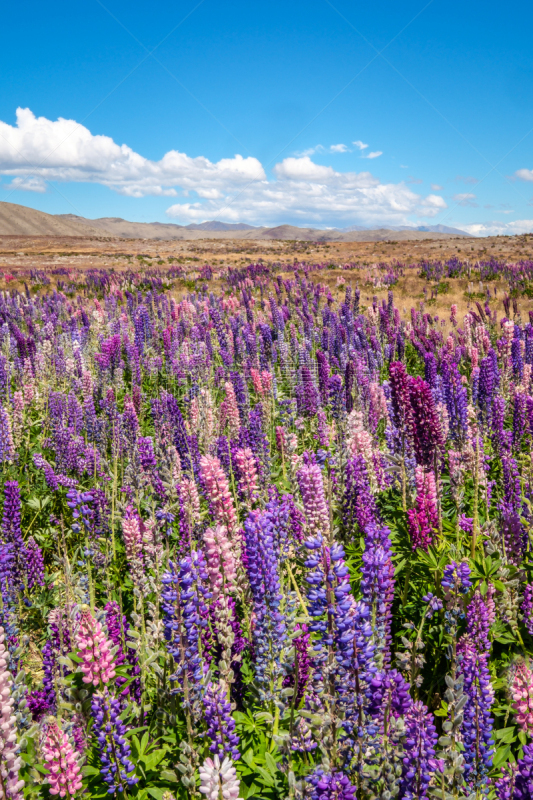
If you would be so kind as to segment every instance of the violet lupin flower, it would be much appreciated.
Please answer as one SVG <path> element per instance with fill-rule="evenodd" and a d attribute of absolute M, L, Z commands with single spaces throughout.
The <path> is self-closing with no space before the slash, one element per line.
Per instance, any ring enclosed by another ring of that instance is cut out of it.
<path fill-rule="evenodd" d="M 488 773 L 492 765 L 492 758 L 494 751 L 492 737 L 493 719 L 490 712 L 494 699 L 494 691 L 492 687 L 488 665 L 488 652 L 479 653 L 468 637 L 463 637 L 458 646 L 458 674 L 464 676 L 463 691 L 468 696 L 463 710 L 464 718 L 461 730 L 464 747 L 464 778 L 471 791 L 482 791 L 488 787 Z"/>
<path fill-rule="evenodd" d="M 435 770 L 435 747 L 438 741 L 438 737 L 432 716 L 422 702 L 413 702 L 405 715 L 405 732 L 403 766 L 400 793 L 402 800 L 425 800 L 432 774 Z"/>
<path fill-rule="evenodd" d="M 479 590 L 476 590 L 467 608 L 467 632 L 469 637 L 480 652 L 490 653 L 491 647 L 491 643 L 488 637 L 491 625 L 491 621 L 489 611 L 483 599 Z"/>
<path fill-rule="evenodd" d="M 112 697 L 107 693 L 101 694 L 93 694 L 91 702 L 91 709 L 94 722 L 94 728 L 102 767 L 100 771 L 104 780 L 109 786 L 108 792 L 112 794 L 118 791 L 123 792 L 127 786 L 131 786 L 137 783 L 138 779 L 135 775 L 135 767 L 131 760 L 131 748 L 128 741 L 125 737 L 126 727 L 120 718 L 122 710 L 119 700 Z"/>
<path fill-rule="evenodd" d="M 170 678 L 178 684 L 172 689 L 183 694 L 182 702 L 186 711 L 190 712 L 193 701 L 199 698 L 203 688 L 206 666 L 200 652 L 200 640 L 208 615 L 206 601 L 211 596 L 207 590 L 208 574 L 204 556 L 201 551 L 193 551 L 192 555 L 180 560 L 178 572 L 173 562 L 169 562 L 169 571 L 163 575 L 162 607 L 164 614 L 164 630 L 167 648 L 173 658 L 176 670 Z"/>
<path fill-rule="evenodd" d="M 244 531 L 246 564 L 252 597 L 255 621 L 253 633 L 255 656 L 256 680 L 263 700 L 274 699 L 279 687 L 279 680 L 281 676 L 281 651 L 286 638 L 286 625 L 284 616 L 280 609 L 282 596 L 280 587 L 278 557 L 275 546 L 275 534 L 272 515 L 267 512 L 251 512 L 245 522 Z"/>
<path fill-rule="evenodd" d="M 28 540 L 24 555 L 26 563 L 25 567 L 28 589 L 32 590 L 35 586 L 44 587 L 44 563 L 41 549 L 32 535 Z"/>
<path fill-rule="evenodd" d="M 6 481 L 4 488 L 4 494 L 5 496 L 1 528 L 3 543 L 12 545 L 14 558 L 14 568 L 17 580 L 22 583 L 22 576 L 24 572 L 24 544 L 21 529 L 21 502 L 19 485 L 17 481 Z"/>
<path fill-rule="evenodd" d="M 209 747 L 210 752 L 222 758 L 229 755 L 233 760 L 237 760 L 241 757 L 238 748 L 239 738 L 235 731 L 235 722 L 231 715 L 231 703 L 228 698 L 227 690 L 223 684 L 210 683 L 207 687 L 202 699 L 208 738 L 211 743 Z"/>
<path fill-rule="evenodd" d="M 311 800 L 356 800 L 356 788 L 345 774 L 339 770 L 334 770 L 329 773 L 324 771 L 323 767 L 317 767 L 313 773 L 307 779 L 308 783 L 312 786 Z"/>
<path fill-rule="evenodd" d="M 121 615 L 119 604 L 115 601 L 110 601 L 105 605 L 106 617 L 106 622 L 109 638 L 113 645 L 118 648 L 114 656 L 116 667 L 128 663 L 132 668 L 131 676 L 136 676 L 140 675 L 140 668 L 138 664 L 137 655 L 135 650 L 127 646 L 127 635 L 130 627 L 125 615 Z M 121 696 L 127 696 L 131 693 L 136 701 L 140 702 L 141 689 L 140 681 L 137 677 L 130 686 L 121 692 Z M 119 688 L 128 680 L 122 676 L 116 676 L 116 684 Z"/>
<path fill-rule="evenodd" d="M 521 611 L 523 615 L 524 622 L 529 634 L 533 636 L 533 584 L 527 584 L 524 590 L 523 601 L 521 605 Z"/>
<path fill-rule="evenodd" d="M 533 744 L 526 744 L 523 748 L 523 757 L 518 760 L 513 800 L 530 800 L 533 796 Z"/>

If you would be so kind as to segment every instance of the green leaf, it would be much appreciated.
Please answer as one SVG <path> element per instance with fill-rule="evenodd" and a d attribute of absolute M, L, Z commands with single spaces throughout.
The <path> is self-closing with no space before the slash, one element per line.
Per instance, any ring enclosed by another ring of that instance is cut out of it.
<path fill-rule="evenodd" d="M 84 777 L 100 775 L 100 770 L 93 766 L 89 765 L 85 765 L 84 767 L 83 765 L 81 772 Z"/>
<path fill-rule="evenodd" d="M 163 794 L 167 791 L 165 788 L 161 787 L 148 787 L 147 790 L 148 793 L 157 800 L 162 800 Z"/>
<path fill-rule="evenodd" d="M 265 752 L 265 762 L 267 767 L 273 776 L 278 770 L 276 762 L 270 752 Z"/>
<path fill-rule="evenodd" d="M 147 756 L 142 757 L 147 771 L 154 770 L 160 762 L 166 755 L 166 749 L 160 749 L 152 752 Z"/>
<path fill-rule="evenodd" d="M 508 761 L 508 757 L 511 751 L 511 745 L 507 744 L 497 749 L 493 759 L 493 766 L 497 768 L 499 767 Z"/>
<path fill-rule="evenodd" d="M 495 739 L 500 740 L 502 744 L 510 744 L 516 740 L 516 734 L 515 727 L 511 726 L 495 731 L 494 734 Z"/>

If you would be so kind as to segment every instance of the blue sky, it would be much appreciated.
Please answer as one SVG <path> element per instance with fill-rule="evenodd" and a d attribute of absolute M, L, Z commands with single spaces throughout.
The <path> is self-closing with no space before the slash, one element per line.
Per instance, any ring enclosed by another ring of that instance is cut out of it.
<path fill-rule="evenodd" d="M 407 224 L 444 224 L 482 233 L 533 231 L 533 51 L 530 44 L 533 6 L 513 3 L 507 15 L 500 2 L 410 1 L 401 3 L 379 0 L 367 7 L 344 0 L 252 3 L 211 0 L 172 3 L 83 0 L 75 4 L 58 0 L 51 4 L 31 2 L 4 7 L 4 29 L 11 31 L 0 52 L 2 87 L 0 101 L 0 198 L 52 213 L 74 213 L 89 217 L 116 216 L 142 221 L 172 221 L 184 224 L 216 218 L 232 222 L 329 226 Z"/>

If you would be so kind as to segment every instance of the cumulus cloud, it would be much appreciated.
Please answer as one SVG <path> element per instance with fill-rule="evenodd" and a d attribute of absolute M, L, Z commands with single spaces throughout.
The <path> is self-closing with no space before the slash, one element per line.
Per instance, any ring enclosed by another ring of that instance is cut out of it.
<path fill-rule="evenodd" d="M 368 148 L 369 145 L 365 143 L 360 140 L 358 140 L 351 143 L 360 150 L 362 151 Z"/>
<path fill-rule="evenodd" d="M 381 151 L 373 151 L 365 155 L 363 153 L 362 158 L 370 159 L 373 159 L 381 156 L 384 153 Z"/>
<path fill-rule="evenodd" d="M 166 210 L 169 217 L 186 222 L 204 220 L 218 215 L 229 221 L 241 221 L 245 219 L 251 222 L 269 223 L 291 220 L 298 224 L 335 224 L 342 221 L 349 222 L 356 220 L 364 224 L 405 224 L 411 214 L 420 217 L 433 217 L 447 207 L 445 201 L 437 195 L 419 196 L 404 184 L 383 184 L 369 172 L 337 172 L 332 167 L 317 165 L 307 155 L 300 158 L 288 157 L 274 167 L 275 180 L 256 183 L 245 187 L 233 197 L 229 196 L 224 207 L 214 203 L 178 203 Z"/>
<path fill-rule="evenodd" d="M 344 144 L 337 144 L 335 145 L 331 145 L 330 148 L 330 152 L 333 153 L 342 153 L 349 152 L 349 148 Z"/>
<path fill-rule="evenodd" d="M 35 117 L 31 110 L 18 108 L 15 127 L 0 121 L 0 173 L 20 177 L 35 177 L 46 180 L 100 183 L 122 194 L 134 197 L 142 197 L 147 195 L 177 196 L 176 186 L 186 190 L 226 190 L 233 186 L 237 187 L 255 179 L 266 179 L 263 167 L 257 159 L 238 155 L 214 163 L 203 157 L 192 158 L 176 150 L 168 151 L 160 161 L 152 161 L 141 156 L 126 145 L 118 145 L 110 137 L 92 134 L 86 127 L 73 121 L 60 118 L 56 121 Z"/>
<path fill-rule="evenodd" d="M 475 201 L 476 199 L 476 195 L 472 193 L 461 193 L 453 195 L 453 200 L 458 204 L 464 207 L 478 207 L 478 205 Z"/>
<path fill-rule="evenodd" d="M 437 184 L 432 183 L 431 186 L 432 191 L 442 191 L 443 189 L 443 187 Z"/>
<path fill-rule="evenodd" d="M 533 170 L 528 169 L 524 168 L 525 169 L 520 169 L 515 172 L 516 177 L 520 179 L 525 181 L 532 182 L 533 180 Z"/>
<path fill-rule="evenodd" d="M 169 151 L 158 161 L 148 160 L 125 144 L 119 145 L 106 135 L 94 135 L 83 125 L 61 118 L 55 121 L 36 116 L 28 109 L 18 109 L 16 126 L 0 122 L 0 174 L 13 178 L 8 187 L 43 192 L 46 180 L 98 183 L 126 196 L 139 197 L 150 195 L 181 198 L 184 202 L 176 202 L 166 211 L 169 217 L 185 221 L 201 221 L 215 216 L 228 221 L 245 221 L 270 224 L 291 221 L 299 224 L 336 225 L 342 222 L 383 225 L 408 223 L 413 218 L 434 217 L 447 206 L 439 195 L 421 196 L 404 183 L 382 183 L 369 172 L 338 172 L 331 167 L 314 163 L 309 154 L 286 158 L 274 166 L 272 177 L 267 177 L 263 166 L 256 158 L 237 155 L 214 162 L 202 156 L 191 157 L 176 150 Z M 344 152 L 343 145 L 332 145 L 336 152 Z M 380 152 L 366 156 L 375 158 Z"/>
<path fill-rule="evenodd" d="M 477 236 L 514 235 L 533 232 L 533 220 L 515 220 L 507 223 L 496 221 L 481 223 L 477 223 L 466 225 L 461 225 L 462 229 L 471 234 Z"/>

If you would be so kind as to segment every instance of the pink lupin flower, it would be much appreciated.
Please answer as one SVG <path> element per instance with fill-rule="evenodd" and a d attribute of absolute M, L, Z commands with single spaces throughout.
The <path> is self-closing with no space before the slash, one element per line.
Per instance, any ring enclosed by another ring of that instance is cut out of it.
<path fill-rule="evenodd" d="M 89 610 L 85 608 L 82 612 L 76 638 L 79 657 L 83 660 L 79 668 L 83 674 L 82 682 L 96 686 L 108 683 L 115 675 L 115 669 L 114 658 L 111 652 L 113 645 L 112 640 L 107 640 L 101 625 L 91 614 Z"/>
<path fill-rule="evenodd" d="M 258 488 L 258 482 L 256 464 L 254 455 L 250 448 L 238 448 L 234 454 L 235 461 L 239 477 L 238 483 L 241 494 L 247 504 L 251 505 L 255 500 Z"/>
<path fill-rule="evenodd" d="M 180 488 L 180 492 L 184 503 L 190 516 L 191 520 L 197 521 L 200 513 L 200 501 L 197 484 L 192 478 L 186 477 L 181 481 Z"/>
<path fill-rule="evenodd" d="M 235 394 L 235 391 L 231 382 L 227 381 L 225 384 L 225 389 L 226 393 L 225 404 L 226 418 L 229 429 L 230 435 L 233 438 L 238 435 L 240 426 L 240 415 Z"/>
<path fill-rule="evenodd" d="M 510 690 L 511 697 L 513 701 L 512 706 L 515 712 L 517 723 L 521 728 L 531 736 L 533 735 L 533 671 L 523 662 L 519 662 L 513 670 L 513 675 Z"/>
<path fill-rule="evenodd" d="M 309 534 L 311 536 L 319 534 L 328 535 L 330 524 L 328 506 L 326 501 L 321 470 L 318 464 L 309 464 L 301 467 L 297 474 L 298 482 L 306 516 Z"/>
<path fill-rule="evenodd" d="M 200 460 L 201 475 L 211 507 L 211 511 L 216 521 L 225 526 L 230 533 L 234 532 L 237 522 L 237 517 L 233 499 L 230 493 L 228 481 L 223 469 L 218 458 L 214 456 L 202 456 Z"/>
<path fill-rule="evenodd" d="M 58 795 L 62 798 L 74 796 L 82 787 L 81 771 L 73 748 L 65 732 L 60 729 L 55 721 L 48 725 L 45 740 L 42 747 L 43 756 L 50 774 L 47 777 L 51 795 Z"/>
<path fill-rule="evenodd" d="M 263 389 L 262 379 L 261 374 L 257 369 L 252 367 L 250 370 L 250 374 L 254 389 L 258 395 L 262 395 L 264 390 Z"/>
<path fill-rule="evenodd" d="M 4 787 L 10 800 L 23 800 L 23 793 L 24 781 L 19 779 L 19 772 L 22 765 L 21 757 L 17 753 L 18 748 L 16 719 L 13 713 L 14 700 L 11 696 L 13 680 L 7 665 L 9 656 L 4 644 L 5 638 L 4 628 L 0 627 L 0 753 L 1 757 L 0 772 Z"/>
<path fill-rule="evenodd" d="M 227 590 L 231 591 L 235 588 L 237 579 L 235 558 L 232 543 L 224 526 L 219 525 L 214 528 L 208 528 L 204 534 L 205 551 L 207 563 L 207 569 L 214 598 L 218 597 L 225 581 Z"/>
<path fill-rule="evenodd" d="M 269 394 L 272 388 L 273 378 L 272 374 L 266 370 L 262 370 L 261 375 L 261 380 L 263 388 L 263 394 Z"/>
<path fill-rule="evenodd" d="M 131 562 L 137 560 L 141 557 L 142 547 L 142 536 L 140 528 L 140 521 L 136 511 L 132 506 L 127 506 L 124 517 L 122 521 L 122 530 L 127 559 Z"/>

